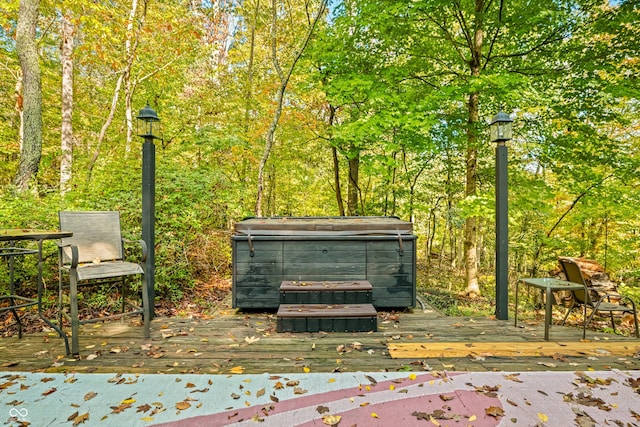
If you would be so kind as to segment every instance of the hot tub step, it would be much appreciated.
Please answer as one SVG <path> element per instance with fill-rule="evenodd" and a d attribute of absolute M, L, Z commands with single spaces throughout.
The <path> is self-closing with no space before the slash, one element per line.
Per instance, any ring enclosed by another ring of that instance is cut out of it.
<path fill-rule="evenodd" d="M 372 286 L 370 282 L 366 280 L 352 280 L 348 281 L 282 281 L 280 287 L 280 304 L 366 304 L 372 302 Z"/>
<path fill-rule="evenodd" d="M 277 313 L 277 332 L 316 332 L 320 331 L 333 332 L 354 332 L 377 331 L 377 313 L 375 307 L 371 304 L 281 304 Z"/>

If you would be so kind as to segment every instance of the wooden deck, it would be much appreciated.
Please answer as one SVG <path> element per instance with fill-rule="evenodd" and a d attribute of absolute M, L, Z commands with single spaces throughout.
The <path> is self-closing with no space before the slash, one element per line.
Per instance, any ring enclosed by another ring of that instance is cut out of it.
<path fill-rule="evenodd" d="M 580 340 L 582 333 L 581 328 L 552 325 L 549 342 L 543 341 L 543 322 L 526 321 L 514 327 L 513 320 L 499 321 L 483 318 L 453 318 L 443 316 L 432 310 L 415 309 L 410 313 L 379 313 L 377 332 L 353 333 L 277 333 L 275 313 L 238 313 L 226 306 L 221 306 L 208 319 L 160 318 L 152 320 L 151 339 L 145 340 L 138 319 L 83 325 L 80 341 L 81 356 L 79 360 L 65 356 L 63 341 L 53 333 L 29 334 L 21 338 L 0 338 L 0 370 L 13 371 L 140 373 L 211 373 L 215 374 L 260 373 L 387 371 L 407 370 L 506 371 L 562 370 L 575 371 L 618 369 L 640 369 L 640 339 L 588 331 L 586 343 Z"/>

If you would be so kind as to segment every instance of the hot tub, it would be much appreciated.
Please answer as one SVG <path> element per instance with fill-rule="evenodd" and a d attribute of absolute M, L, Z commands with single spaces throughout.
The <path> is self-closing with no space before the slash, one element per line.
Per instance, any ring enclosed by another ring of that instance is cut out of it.
<path fill-rule="evenodd" d="M 233 308 L 258 308 L 273 309 L 279 306 L 279 288 L 282 281 L 327 281 L 368 280 L 372 286 L 372 301 L 375 307 L 399 308 L 416 306 L 416 238 L 413 234 L 413 225 L 396 217 L 272 217 L 268 218 L 249 218 L 236 223 L 232 243 L 233 265 Z"/>

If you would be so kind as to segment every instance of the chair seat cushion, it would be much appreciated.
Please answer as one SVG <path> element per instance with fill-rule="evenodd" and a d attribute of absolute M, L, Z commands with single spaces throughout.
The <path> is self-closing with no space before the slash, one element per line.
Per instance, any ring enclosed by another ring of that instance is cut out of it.
<path fill-rule="evenodd" d="M 632 307 L 628 307 L 626 306 L 613 303 L 606 302 L 602 302 L 598 307 L 598 311 L 615 311 L 628 312 L 632 312 L 634 311 Z"/>
<path fill-rule="evenodd" d="M 77 269 L 78 281 L 118 277 L 139 274 L 143 274 L 144 272 L 141 266 L 137 263 L 122 261 L 111 261 L 109 262 L 104 262 L 78 265 Z"/>

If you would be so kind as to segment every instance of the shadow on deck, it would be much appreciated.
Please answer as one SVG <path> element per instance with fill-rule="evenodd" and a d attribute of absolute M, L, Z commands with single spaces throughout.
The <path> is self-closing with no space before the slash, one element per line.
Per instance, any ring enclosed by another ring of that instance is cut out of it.
<path fill-rule="evenodd" d="M 65 357 L 63 341 L 53 333 L 27 334 L 20 340 L 13 338 L 0 338 L 0 369 L 6 371 L 83 372 L 120 373 L 265 373 L 387 371 L 405 370 L 418 372 L 427 370 L 472 371 L 539 371 L 543 370 L 576 371 L 618 369 L 625 370 L 640 369 L 640 340 L 588 330 L 587 341 L 581 341 L 582 330 L 576 327 L 551 326 L 550 342 L 543 341 L 543 323 L 524 320 L 515 327 L 513 320 L 500 321 L 483 318 L 456 318 L 443 316 L 431 309 L 400 313 L 379 313 L 377 332 L 359 333 L 276 333 L 276 319 L 274 313 L 241 313 L 222 305 L 207 319 L 157 318 L 151 322 L 151 339 L 145 340 L 138 319 L 86 325 L 81 330 L 80 359 Z"/>

